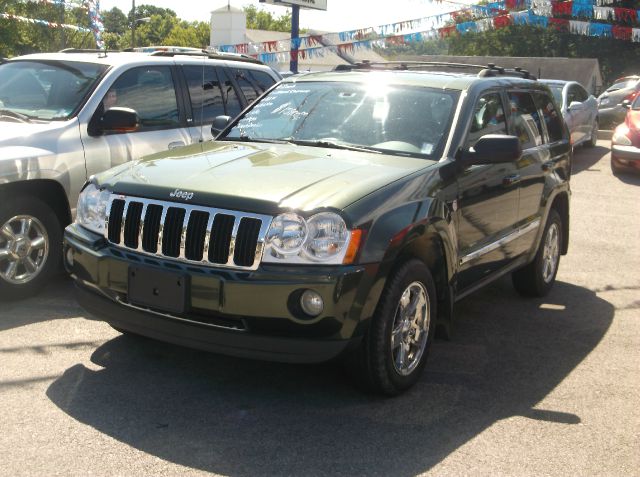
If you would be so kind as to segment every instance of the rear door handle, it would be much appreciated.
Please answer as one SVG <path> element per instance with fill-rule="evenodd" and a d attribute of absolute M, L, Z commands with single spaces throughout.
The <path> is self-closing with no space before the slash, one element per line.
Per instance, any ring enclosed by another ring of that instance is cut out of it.
<path fill-rule="evenodd" d="M 186 144 L 182 141 L 175 141 L 168 144 L 168 149 L 172 149 L 184 146 Z"/>
<path fill-rule="evenodd" d="M 502 183 L 504 187 L 508 187 L 516 184 L 520 182 L 521 178 L 522 177 L 518 174 L 512 174 L 514 175 L 505 176 L 502 181 Z"/>

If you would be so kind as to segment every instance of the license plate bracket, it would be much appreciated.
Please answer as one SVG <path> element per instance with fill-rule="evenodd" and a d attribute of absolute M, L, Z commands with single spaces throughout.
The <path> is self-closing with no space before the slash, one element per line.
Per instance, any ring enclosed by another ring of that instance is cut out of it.
<path fill-rule="evenodd" d="M 145 267 L 130 266 L 128 272 L 128 300 L 133 305 L 147 307 L 154 310 L 180 314 L 186 312 L 188 304 L 188 276 L 177 272 L 168 271 Z"/>

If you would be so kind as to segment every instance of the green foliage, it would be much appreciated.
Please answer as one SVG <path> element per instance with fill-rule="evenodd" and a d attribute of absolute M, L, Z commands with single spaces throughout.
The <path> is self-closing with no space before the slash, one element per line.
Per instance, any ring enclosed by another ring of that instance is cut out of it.
<path fill-rule="evenodd" d="M 291 32 L 291 13 L 288 9 L 286 13 L 276 18 L 269 12 L 265 10 L 259 9 L 255 6 L 250 5 L 243 7 L 243 9 L 246 15 L 246 24 L 248 29 L 253 29 L 274 31 L 287 32 Z"/>
<path fill-rule="evenodd" d="M 105 31 L 113 33 L 120 35 L 124 34 L 129 28 L 129 21 L 128 16 L 124 14 L 121 10 L 115 7 L 110 10 L 105 11 L 102 13 L 102 17 Z"/>
<path fill-rule="evenodd" d="M 9 19 L 0 19 L 0 55 L 9 57 L 42 51 L 54 51 L 69 47 L 80 48 L 88 48 L 95 47 L 92 34 L 87 32 L 79 32 L 68 29 L 56 28 Z M 25 17 L 59 23 L 71 24 L 87 28 L 89 27 L 89 20 L 85 10 L 78 8 L 66 9 L 60 5 L 54 5 L 37 2 L 17 2 L 10 0 L 0 0 L 0 12 L 8 13 Z"/>

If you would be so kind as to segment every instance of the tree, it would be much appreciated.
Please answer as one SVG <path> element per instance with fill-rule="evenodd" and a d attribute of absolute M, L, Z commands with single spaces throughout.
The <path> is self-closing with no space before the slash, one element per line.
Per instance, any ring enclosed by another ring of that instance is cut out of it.
<path fill-rule="evenodd" d="M 124 34 L 129 28 L 129 21 L 127 16 L 121 10 L 115 7 L 110 10 L 102 12 L 102 18 L 105 30 L 105 32 L 116 33 L 114 34 L 120 35 Z"/>
<path fill-rule="evenodd" d="M 246 17 L 246 25 L 248 29 L 253 29 L 274 31 L 287 32 L 291 32 L 291 13 L 288 9 L 286 13 L 276 18 L 269 12 L 258 8 L 252 4 L 248 6 L 243 7 Z"/>

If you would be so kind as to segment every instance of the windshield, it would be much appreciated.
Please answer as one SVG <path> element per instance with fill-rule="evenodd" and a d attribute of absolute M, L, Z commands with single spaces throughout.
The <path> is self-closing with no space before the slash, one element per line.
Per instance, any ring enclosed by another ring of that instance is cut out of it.
<path fill-rule="evenodd" d="M 631 88 L 635 86 L 635 85 L 638 81 L 637 79 L 633 79 L 631 80 L 626 80 L 618 82 L 610 86 L 606 91 L 608 92 L 617 90 L 622 89 Z"/>
<path fill-rule="evenodd" d="M 312 146 L 357 148 L 393 154 L 427 157 L 441 154 L 451 122 L 459 92 L 422 87 L 406 86 L 392 86 L 385 83 L 315 82 L 281 83 L 242 117 L 223 139 L 242 140 L 279 140 Z"/>
<path fill-rule="evenodd" d="M 66 61 L 11 61 L 0 65 L 0 109 L 5 112 L 13 112 L 16 117 L 22 116 L 30 119 L 47 120 L 59 120 L 68 119 L 76 110 L 97 80 L 105 70 L 106 66 L 97 64 Z"/>

